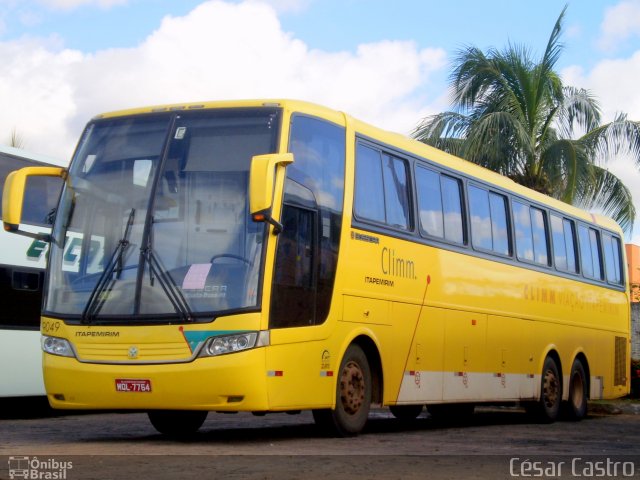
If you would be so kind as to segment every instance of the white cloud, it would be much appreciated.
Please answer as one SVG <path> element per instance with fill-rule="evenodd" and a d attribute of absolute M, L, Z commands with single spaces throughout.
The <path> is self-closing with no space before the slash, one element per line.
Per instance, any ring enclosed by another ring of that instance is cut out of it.
<path fill-rule="evenodd" d="M 608 169 L 619 178 L 623 180 L 624 184 L 630 189 L 634 198 L 634 203 L 636 210 L 636 218 L 640 218 L 640 170 L 628 156 L 623 155 L 615 159 L 608 165 Z M 640 222 L 636 221 L 632 234 L 626 234 L 625 242 L 640 245 Z"/>
<path fill-rule="evenodd" d="M 110 8 L 114 6 L 127 4 L 129 0 L 36 0 L 41 4 L 51 9 L 70 10 L 83 6 L 97 6 L 101 8 Z"/>
<path fill-rule="evenodd" d="M 263 3 L 270 5 L 279 13 L 297 13 L 306 10 L 309 6 L 314 0 L 255 0 L 255 1 Z"/>
<path fill-rule="evenodd" d="M 599 62 L 594 68 L 586 72 L 580 67 L 575 66 L 565 69 L 562 73 L 563 80 L 566 84 L 588 89 L 594 94 L 602 108 L 602 122 L 611 122 L 617 113 L 625 112 L 630 120 L 640 121 L 640 91 L 637 87 L 637 78 L 640 78 L 640 51 L 638 51 L 627 59 L 609 59 Z M 632 192 L 638 220 L 640 220 L 640 170 L 628 156 L 621 156 L 612 160 L 608 167 L 614 174 L 623 180 L 625 184 Z M 633 238 L 626 238 L 627 242 L 640 244 L 640 221 L 636 221 L 633 233 Z"/>
<path fill-rule="evenodd" d="M 14 128 L 25 138 L 28 149 L 53 156 L 69 156 L 82 127 L 91 116 L 104 111 L 152 104 L 238 98 L 297 98 L 316 102 L 340 109 L 383 127 L 407 133 L 428 113 L 415 97 L 419 88 L 423 88 L 431 72 L 445 67 L 445 53 L 438 49 L 419 49 L 414 43 L 387 41 L 360 45 L 356 51 L 330 52 L 310 49 L 302 41 L 283 31 L 274 8 L 264 3 L 248 2 L 234 4 L 210 0 L 183 17 L 166 16 L 159 27 L 141 44 L 133 48 L 104 50 L 90 55 L 63 49 L 51 39 L 0 42 L 0 91 L 12 92 L 2 100 L 4 115 L 0 116 L 0 140 Z"/>
<path fill-rule="evenodd" d="M 574 66 L 563 70 L 562 75 L 564 81 L 568 84 L 589 89 L 597 98 L 602 108 L 604 120 L 608 121 L 612 120 L 617 112 L 626 112 L 632 120 L 640 120 L 640 91 L 637 85 L 637 80 L 640 76 L 640 49 L 628 58 L 620 59 L 610 59 L 602 60 L 586 73 L 582 68 Z"/>
<path fill-rule="evenodd" d="M 0 139 L 5 139 L 14 128 L 25 139 L 27 147 L 31 147 L 41 153 L 52 152 L 52 156 L 68 155 L 70 145 L 78 132 L 70 132 L 65 124 L 65 120 L 73 114 L 76 108 L 73 96 L 73 84 L 70 77 L 70 70 L 73 65 L 81 61 L 82 57 L 79 53 L 67 50 L 52 51 L 51 45 L 58 43 L 55 38 L 40 41 L 28 39 L 17 41 L 0 43 L 0 63 L 4 66 L 0 75 L 0 91 L 5 93 L 0 99 L 0 108 L 3 113 L 0 117 Z"/>
<path fill-rule="evenodd" d="M 601 26 L 601 37 L 598 43 L 601 48 L 605 50 L 614 50 L 617 44 L 633 36 L 640 36 L 640 0 L 624 0 L 616 5 L 607 9 L 605 13 L 605 17 Z"/>

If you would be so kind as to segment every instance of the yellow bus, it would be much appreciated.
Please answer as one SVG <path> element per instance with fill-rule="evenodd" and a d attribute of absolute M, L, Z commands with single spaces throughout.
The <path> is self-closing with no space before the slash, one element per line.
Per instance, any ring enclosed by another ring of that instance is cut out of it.
<path fill-rule="evenodd" d="M 217 102 L 143 108 L 99 115 L 86 126 L 69 169 L 23 169 L 10 175 L 3 198 L 4 229 L 19 232 L 24 179 L 38 175 L 62 176 L 65 181 L 53 228 L 41 327 L 45 386 L 51 406 L 61 409 L 124 409 L 146 411 L 157 431 L 177 435 L 197 431 L 210 411 L 291 412 L 311 409 L 316 423 L 335 435 L 350 436 L 362 431 L 372 406 L 386 406 L 400 419 L 416 418 L 426 405 L 432 416 L 469 414 L 480 403 L 522 402 L 543 421 L 554 421 L 561 413 L 578 420 L 586 415 L 588 399 L 618 398 L 629 392 L 630 309 L 621 232 L 612 220 L 587 213 L 527 189 L 499 175 L 410 139 L 374 128 L 343 113 L 304 102 L 274 100 Z"/>

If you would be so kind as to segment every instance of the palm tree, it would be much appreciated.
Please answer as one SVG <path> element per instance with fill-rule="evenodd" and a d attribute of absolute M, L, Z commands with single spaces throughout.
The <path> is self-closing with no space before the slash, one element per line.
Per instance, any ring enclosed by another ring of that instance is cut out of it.
<path fill-rule="evenodd" d="M 623 229 L 630 231 L 636 216 L 631 193 L 621 180 L 603 167 L 607 161 L 619 154 L 629 154 L 640 166 L 640 123 L 628 120 L 625 114 L 620 114 L 610 123 L 602 124 L 598 103 L 589 91 L 564 85 L 554 68 L 562 50 L 560 35 L 566 6 L 555 24 L 542 58 L 536 62 L 525 47 L 510 45 L 502 51 L 490 49 L 486 54 L 474 46 L 458 52 L 450 79 L 454 110 L 425 118 L 412 133 L 419 140 L 505 175 L 519 183 L 582 208 L 598 210 L 616 219 Z"/>

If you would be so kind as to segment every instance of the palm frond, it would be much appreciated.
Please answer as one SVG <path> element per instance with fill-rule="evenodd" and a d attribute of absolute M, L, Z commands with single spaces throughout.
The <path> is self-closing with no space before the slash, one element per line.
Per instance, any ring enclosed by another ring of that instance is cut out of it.
<path fill-rule="evenodd" d="M 528 140 L 528 133 L 521 123 L 519 118 L 507 112 L 499 111 L 484 115 L 472 123 L 468 131 L 464 149 L 465 158 L 473 162 L 505 175 L 510 175 L 515 172 L 524 170 L 532 153 Z"/>
<path fill-rule="evenodd" d="M 600 109 L 597 101 L 588 90 L 567 86 L 564 89 L 564 99 L 562 104 L 559 108 L 558 114 L 555 120 L 558 127 L 563 137 L 568 138 L 572 138 L 576 133 L 576 127 L 582 133 L 591 131 L 600 127 Z"/>
<path fill-rule="evenodd" d="M 635 162 L 636 166 L 640 167 L 640 122 L 628 120 L 625 114 L 620 113 L 616 117 L 613 122 L 603 125 L 588 132 L 580 139 L 592 149 L 596 161 L 603 163 L 621 154 L 627 154 L 631 156 Z"/>
<path fill-rule="evenodd" d="M 574 204 L 582 208 L 590 210 L 598 210 L 617 221 L 622 229 L 630 233 L 632 229 L 636 213 L 632 198 L 631 192 L 620 179 L 606 169 L 593 165 L 591 178 L 582 182 L 579 186 L 578 190 L 578 194 L 574 200 Z"/>

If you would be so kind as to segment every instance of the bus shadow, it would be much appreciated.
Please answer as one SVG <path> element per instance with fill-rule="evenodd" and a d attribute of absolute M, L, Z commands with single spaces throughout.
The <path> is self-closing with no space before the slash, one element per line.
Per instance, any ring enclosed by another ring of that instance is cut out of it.
<path fill-rule="evenodd" d="M 50 407 L 46 396 L 35 396 L 33 397 L 10 397 L 0 398 L 0 419 L 4 420 L 17 419 L 25 419 L 46 418 L 59 415 L 58 412 Z"/>
<path fill-rule="evenodd" d="M 310 412 L 304 412 L 296 418 L 278 420 L 281 414 L 268 415 L 269 420 L 255 419 L 247 416 L 239 417 L 238 421 L 230 420 L 221 415 L 211 414 L 208 420 L 198 432 L 186 437 L 173 437 L 154 433 L 150 435 L 136 436 L 137 440 L 164 443 L 176 442 L 184 444 L 241 444 L 284 441 L 289 440 L 330 438 L 314 425 Z M 476 413 L 463 419 L 435 420 L 424 411 L 418 418 L 410 421 L 397 420 L 386 410 L 374 411 L 361 435 L 393 434 L 395 433 L 463 430 L 468 428 L 513 425 L 538 424 L 533 418 L 520 409 L 480 408 Z M 92 441 L 114 443 L 131 441 L 131 435 L 124 438 L 93 438 Z"/>

